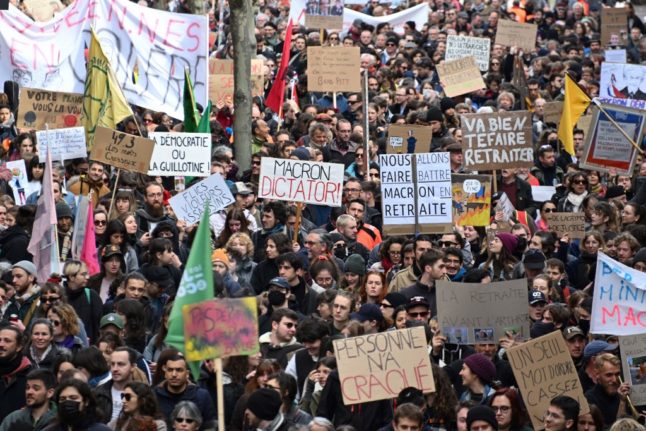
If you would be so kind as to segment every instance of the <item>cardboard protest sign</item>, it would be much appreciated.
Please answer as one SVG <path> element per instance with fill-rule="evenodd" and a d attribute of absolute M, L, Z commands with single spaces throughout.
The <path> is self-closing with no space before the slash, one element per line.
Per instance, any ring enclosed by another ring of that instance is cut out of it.
<path fill-rule="evenodd" d="M 261 168 L 259 182 L 258 197 L 281 200 L 291 202 L 300 202 L 337 207 L 342 205 L 342 199 L 344 168 L 343 164 L 269 158 L 264 156 L 261 160 Z"/>
<path fill-rule="evenodd" d="M 527 53 L 533 52 L 536 46 L 537 24 L 521 23 L 515 21 L 502 19 L 498 21 L 496 33 L 495 43 L 508 47 L 512 47 L 515 46 Z"/>
<path fill-rule="evenodd" d="M 384 232 L 389 234 L 424 233 L 438 233 L 450 230 L 452 224 L 451 201 L 452 203 L 450 160 L 449 153 L 422 153 L 418 154 L 392 154 L 380 155 L 383 226 Z"/>
<path fill-rule="evenodd" d="M 344 0 L 307 0 L 306 6 L 304 10 L 305 16 L 305 26 L 310 28 L 327 29 L 341 29 L 343 26 Z"/>
<path fill-rule="evenodd" d="M 646 326 L 646 273 L 631 268 L 616 261 L 600 251 L 597 258 L 590 332 L 594 334 L 625 335 L 635 335 L 644 333 Z"/>
<path fill-rule="evenodd" d="M 213 299 L 194 304 L 183 305 L 183 311 L 185 346 L 185 353 L 188 361 L 197 361 L 239 355 L 253 355 L 259 351 L 257 313 L 257 303 L 254 297 L 232 299 Z"/>
<path fill-rule="evenodd" d="M 426 126 L 402 124 L 393 124 L 388 127 L 388 136 L 386 149 L 387 153 L 416 153 L 429 152 L 431 147 L 432 131 L 430 127 Z"/>
<path fill-rule="evenodd" d="M 486 87 L 479 69 L 473 56 L 463 58 L 445 62 L 435 65 L 445 93 L 448 97 L 453 97 L 479 90 Z"/>
<path fill-rule="evenodd" d="M 619 336 L 619 344 L 624 378 L 624 382 L 629 382 L 631 385 L 630 397 L 633 404 L 641 406 L 646 404 L 646 334 L 626 336 Z"/>
<path fill-rule="evenodd" d="M 20 88 L 20 102 L 18 112 L 16 118 L 16 125 L 18 128 L 31 129 L 45 129 L 47 124 L 50 129 L 81 126 L 81 111 L 83 103 L 83 94 L 65 93 L 27 88 Z"/>
<path fill-rule="evenodd" d="M 344 404 L 349 405 L 397 397 L 400 391 L 406 387 L 413 386 L 425 393 L 435 392 L 435 385 L 428 353 L 425 333 L 422 327 L 411 328 L 335 340 L 334 347 Z"/>
<path fill-rule="evenodd" d="M 46 22 L 52 19 L 55 13 L 62 11 L 65 7 L 60 0 L 24 0 L 23 4 L 25 8 L 25 13 L 33 17 L 35 21 L 42 22 Z"/>
<path fill-rule="evenodd" d="M 452 174 L 452 190 L 453 200 L 452 204 L 453 214 L 453 222 L 458 225 L 463 226 L 487 226 L 490 222 L 491 196 L 491 186 L 492 176 L 486 175 Z"/>
<path fill-rule="evenodd" d="M 549 231 L 554 232 L 561 238 L 565 234 L 569 235 L 569 239 L 583 239 L 585 235 L 585 213 L 558 213 L 554 212 L 546 214 L 546 223 L 547 221 Z"/>
<path fill-rule="evenodd" d="M 540 203 L 551 200 L 552 196 L 556 193 L 556 186 L 532 186 L 532 196 L 535 202 Z"/>
<path fill-rule="evenodd" d="M 507 358 L 511 366 L 525 404 L 529 413 L 534 429 L 543 429 L 543 417 L 549 406 L 551 399 L 559 395 L 568 395 L 579 402 L 581 416 L 589 411 L 589 407 L 581 386 L 578 375 L 561 331 L 554 331 L 549 334 L 531 340 L 507 350 Z"/>
<path fill-rule="evenodd" d="M 519 340 L 529 338 L 529 327 L 527 297 L 527 281 L 522 279 L 485 284 L 455 283 L 444 281 L 436 282 L 437 296 L 438 324 L 444 336 L 448 337 L 450 343 L 472 344 L 477 343 L 497 343 L 499 339 L 510 333 Z"/>
<path fill-rule="evenodd" d="M 491 41 L 489 38 L 479 37 L 473 37 L 453 35 L 448 35 L 446 42 L 446 47 L 445 60 L 447 61 L 464 58 L 472 55 L 475 59 L 480 71 L 487 72 L 489 68 Z"/>
<path fill-rule="evenodd" d="M 609 46 L 612 40 L 616 46 L 622 44 L 622 35 L 626 34 L 628 30 L 628 8 L 623 7 L 619 8 L 611 8 L 601 7 L 601 43 L 602 47 Z"/>
<path fill-rule="evenodd" d="M 646 74 L 646 66 L 642 65 L 603 62 L 601 68 L 599 96 L 602 98 L 623 99 L 646 101 L 646 83 L 643 79 Z M 616 102 L 614 100 L 611 104 L 619 104 L 620 100 Z"/>
<path fill-rule="evenodd" d="M 233 60 L 219 59 L 210 58 L 209 61 L 209 99 L 214 103 L 232 103 L 234 90 L 234 64 Z M 252 89 L 252 97 L 264 95 L 264 86 L 263 61 L 259 59 L 251 59 L 251 74 L 250 78 Z"/>
<path fill-rule="evenodd" d="M 627 54 L 625 49 L 613 49 L 609 50 L 605 50 L 604 56 L 606 62 L 611 63 L 627 63 Z"/>
<path fill-rule="evenodd" d="M 80 158 L 87 157 L 87 149 L 86 144 L 85 131 L 83 127 L 73 127 L 73 128 L 46 130 L 36 131 L 36 137 L 40 154 L 45 154 L 49 151 L 53 160 L 58 160 Z"/>
<path fill-rule="evenodd" d="M 584 152 L 579 164 L 582 168 L 607 172 L 613 170 L 622 175 L 631 175 L 637 152 L 633 145 L 608 118 L 609 115 L 633 141 L 640 145 L 646 120 L 646 112 L 634 109 L 610 105 L 603 105 L 605 112 L 599 110 L 595 111 L 592 123 L 588 132 L 585 136 Z"/>
<path fill-rule="evenodd" d="M 462 116 L 462 142 L 465 168 L 476 170 L 492 170 L 505 168 L 510 166 L 517 167 L 531 167 L 534 163 L 534 158 L 532 142 L 532 127 L 531 114 L 527 111 L 516 111 L 514 112 L 502 112 L 491 114 L 467 114 Z"/>
<path fill-rule="evenodd" d="M 23 158 L 15 161 L 8 161 L 6 164 L 6 168 L 11 172 L 12 176 L 8 183 L 12 187 L 14 202 L 18 205 L 24 205 L 31 191 L 29 187 L 29 183 L 25 161 Z"/>
<path fill-rule="evenodd" d="M 184 176 L 205 177 L 210 175 L 211 145 L 211 135 L 207 133 L 188 133 L 155 132 L 148 134 L 155 142 L 155 147 L 149 167 L 148 175 L 155 176 Z"/>
<path fill-rule="evenodd" d="M 307 91 L 336 92 L 361 92 L 360 62 L 360 47 L 307 47 L 308 70 Z"/>
<path fill-rule="evenodd" d="M 559 125 L 561 116 L 563 111 L 563 101 L 554 101 L 552 102 L 545 102 L 544 108 L 543 121 L 546 123 L 551 123 L 557 126 Z"/>
<path fill-rule="evenodd" d="M 231 193 L 224 179 L 219 173 L 215 173 L 182 192 L 172 197 L 169 202 L 178 219 L 186 221 L 190 225 L 199 221 L 205 206 L 205 202 L 208 198 L 210 215 L 222 209 L 235 202 L 235 199 Z"/>
<path fill-rule="evenodd" d="M 94 145 L 92 152 L 92 159 L 102 162 L 115 167 L 135 172 L 146 174 L 155 145 L 153 140 L 132 135 L 99 126 L 96 129 Z"/>

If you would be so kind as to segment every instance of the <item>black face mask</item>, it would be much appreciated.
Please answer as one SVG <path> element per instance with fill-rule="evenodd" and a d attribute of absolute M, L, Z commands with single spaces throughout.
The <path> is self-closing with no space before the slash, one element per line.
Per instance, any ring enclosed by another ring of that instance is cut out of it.
<path fill-rule="evenodd" d="M 283 305 L 286 299 L 286 294 L 280 291 L 276 290 L 271 290 L 268 294 L 268 301 L 273 307 Z"/>
<path fill-rule="evenodd" d="M 66 400 L 59 403 L 58 408 L 58 413 L 62 422 L 69 425 L 75 425 L 79 423 L 83 420 L 83 415 L 80 410 L 80 401 Z"/>
<path fill-rule="evenodd" d="M 590 327 L 590 320 L 579 319 L 578 321 L 578 325 L 581 330 L 587 335 L 589 333 Z"/>
<path fill-rule="evenodd" d="M 345 260 L 348 256 L 348 251 L 346 247 L 335 247 L 334 250 L 334 255 L 338 258 L 342 260 Z"/>
<path fill-rule="evenodd" d="M 556 330 L 555 324 L 551 322 L 547 323 L 541 321 L 537 321 L 531 326 L 530 330 L 530 334 L 531 338 L 536 338 L 540 336 L 548 334 Z"/>

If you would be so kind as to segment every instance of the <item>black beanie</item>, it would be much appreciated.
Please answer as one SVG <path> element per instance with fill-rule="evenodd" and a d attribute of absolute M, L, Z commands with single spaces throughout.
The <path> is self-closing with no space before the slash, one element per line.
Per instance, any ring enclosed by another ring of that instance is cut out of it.
<path fill-rule="evenodd" d="M 456 104 L 452 99 L 448 97 L 445 97 L 441 99 L 440 103 L 440 107 L 443 112 L 449 109 L 454 109 L 456 105 Z"/>
<path fill-rule="evenodd" d="M 277 391 L 273 389 L 261 388 L 253 392 L 249 398 L 247 404 L 247 408 L 257 417 L 262 420 L 273 420 L 278 414 L 282 403 L 281 398 Z"/>
<path fill-rule="evenodd" d="M 468 411 L 467 416 L 467 429 L 470 430 L 472 423 L 479 420 L 484 421 L 491 425 L 496 431 L 498 430 L 498 423 L 496 419 L 496 415 L 493 409 L 487 406 L 483 405 L 478 405 L 473 407 Z"/>
<path fill-rule="evenodd" d="M 427 122 L 436 121 L 443 122 L 444 118 L 442 113 L 439 108 L 435 107 L 432 107 L 427 110 L 426 119 Z"/>

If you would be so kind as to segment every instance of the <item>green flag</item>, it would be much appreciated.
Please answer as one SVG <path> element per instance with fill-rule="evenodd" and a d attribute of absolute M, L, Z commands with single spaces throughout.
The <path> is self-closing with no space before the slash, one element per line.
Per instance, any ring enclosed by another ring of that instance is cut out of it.
<path fill-rule="evenodd" d="M 184 95 L 183 96 L 184 120 L 184 131 L 189 133 L 192 132 L 197 132 L 198 124 L 200 121 L 200 117 L 197 108 L 192 84 L 188 67 L 185 70 Z"/>
<path fill-rule="evenodd" d="M 184 324 L 182 311 L 184 305 L 199 303 L 214 298 L 214 286 L 211 259 L 211 241 L 210 234 L 208 201 L 207 201 L 185 269 L 180 282 L 169 319 L 168 333 L 165 339 L 165 343 L 185 353 Z M 199 377 L 199 369 L 200 361 L 189 364 L 194 377 Z"/>

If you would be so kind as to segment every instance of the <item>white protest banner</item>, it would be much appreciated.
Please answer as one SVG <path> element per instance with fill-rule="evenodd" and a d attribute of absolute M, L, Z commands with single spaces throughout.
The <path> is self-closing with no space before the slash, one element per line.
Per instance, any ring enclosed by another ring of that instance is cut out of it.
<path fill-rule="evenodd" d="M 627 63 L 627 54 L 625 49 L 615 49 L 613 50 L 606 50 L 604 56 L 606 62 L 611 63 Z"/>
<path fill-rule="evenodd" d="M 457 344 L 496 343 L 501 338 L 511 333 L 520 340 L 529 338 L 529 325 L 527 299 L 527 279 L 522 279 L 487 284 L 471 283 L 454 283 L 446 281 L 440 281 L 436 282 L 437 296 L 438 323 L 443 335 L 449 339 L 449 343 Z"/>
<path fill-rule="evenodd" d="M 150 164 L 148 175 L 155 176 L 186 176 L 205 177 L 210 175 L 211 147 L 211 135 L 207 133 L 183 133 L 153 132 L 148 136 L 155 141 L 155 146 Z"/>
<path fill-rule="evenodd" d="M 215 173 L 182 192 L 172 197 L 169 202 L 178 219 L 186 221 L 189 225 L 199 222 L 205 206 L 205 202 L 208 198 L 210 215 L 222 209 L 235 202 L 235 199 L 231 193 L 224 179 L 219 173 Z"/>
<path fill-rule="evenodd" d="M 629 99 L 646 101 L 646 85 L 643 81 L 644 76 L 646 76 L 646 66 L 641 65 L 604 62 L 601 65 L 601 73 L 599 83 L 600 87 L 599 92 L 599 98 Z"/>
<path fill-rule="evenodd" d="M 69 93 L 84 93 L 86 72 L 85 47 L 89 45 L 90 26 L 93 26 L 126 98 L 130 103 L 157 111 L 162 111 L 175 118 L 183 119 L 183 97 L 184 69 L 189 68 L 195 89 L 196 99 L 205 106 L 207 100 L 208 20 L 206 16 L 172 13 L 142 6 L 127 0 L 94 0 L 90 1 L 76 1 L 47 22 L 34 22 L 14 6 L 0 14 L 0 79 L 16 81 L 20 86 Z M 132 79 L 136 69 L 137 79 Z"/>
<path fill-rule="evenodd" d="M 629 336 L 620 336 L 619 341 L 624 381 L 631 383 L 630 398 L 634 405 L 642 406 L 646 404 L 646 334 Z"/>
<path fill-rule="evenodd" d="M 435 392 L 435 384 L 431 367 L 425 333 L 421 326 L 405 329 L 334 340 L 334 351 L 337 362 L 343 400 L 346 405 L 396 398 L 402 389 L 413 385 L 424 393 Z"/>
<path fill-rule="evenodd" d="M 489 38 L 479 37 L 470 37 L 466 36 L 448 35 L 446 42 L 446 48 L 445 59 L 446 61 L 463 58 L 469 56 L 473 56 L 480 71 L 486 72 L 489 68 L 490 50 L 491 41 Z"/>
<path fill-rule="evenodd" d="M 23 205 L 26 203 L 26 199 L 30 193 L 29 183 L 25 161 L 26 160 L 21 159 L 13 161 L 8 161 L 5 167 L 11 171 L 12 176 L 8 183 L 11 187 L 13 191 L 13 197 L 16 205 Z"/>
<path fill-rule="evenodd" d="M 36 134 L 40 154 L 45 154 L 49 148 L 53 160 L 58 160 L 80 158 L 87 157 L 87 150 L 85 136 L 85 132 L 83 127 L 73 127 L 75 128 L 45 130 L 37 131 Z"/>
<path fill-rule="evenodd" d="M 556 186 L 532 186 L 532 196 L 535 202 L 540 203 L 545 202 L 551 200 L 552 196 L 556 193 Z"/>
<path fill-rule="evenodd" d="M 635 270 L 616 261 L 602 252 L 598 252 L 597 262 L 594 285 L 592 311 L 590 332 L 594 334 L 623 335 L 636 335 L 646 332 L 646 273 Z"/>
<path fill-rule="evenodd" d="M 291 202 L 299 202 L 336 207 L 341 206 L 344 170 L 343 164 L 305 161 L 262 157 L 261 162 L 258 197 L 281 200 Z"/>

